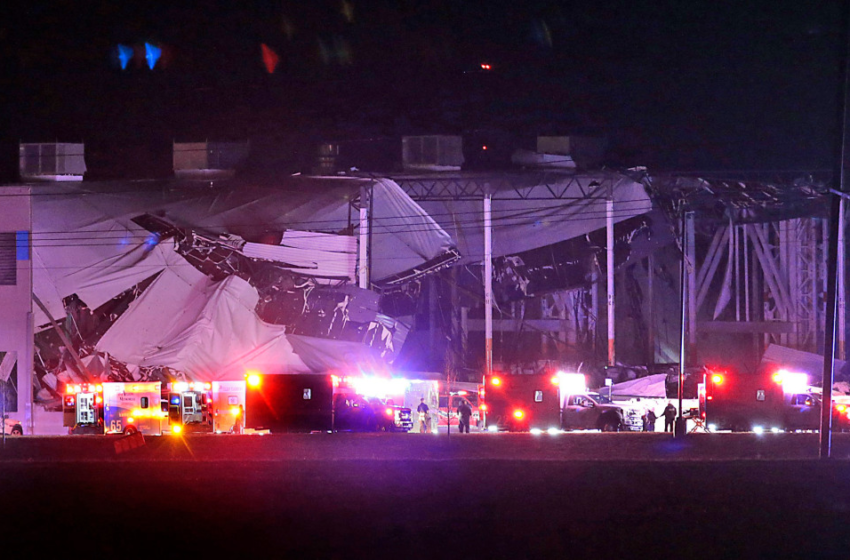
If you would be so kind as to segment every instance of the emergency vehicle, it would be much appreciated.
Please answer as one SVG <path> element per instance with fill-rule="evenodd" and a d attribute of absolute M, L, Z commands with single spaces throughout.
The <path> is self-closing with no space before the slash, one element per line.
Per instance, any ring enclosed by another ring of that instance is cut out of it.
<path fill-rule="evenodd" d="M 139 432 L 151 435 L 160 435 L 165 414 L 161 406 L 161 384 L 157 382 L 108 382 L 97 384 L 91 383 L 66 385 L 63 401 L 63 425 L 69 428 L 70 434 L 129 434 Z"/>
<path fill-rule="evenodd" d="M 483 404 L 481 406 L 486 412 L 486 426 L 489 431 L 529 431 L 533 429 L 550 430 L 560 430 L 561 401 L 559 390 L 560 378 L 556 375 L 537 374 L 533 375 L 497 375 L 485 376 Z"/>
<path fill-rule="evenodd" d="M 163 410 L 167 412 L 167 423 L 163 426 L 163 430 L 175 433 L 212 433 L 214 429 L 214 416 L 212 382 L 175 382 L 167 383 L 162 389 Z"/>
<path fill-rule="evenodd" d="M 755 374 L 739 374 L 727 369 L 712 368 L 707 370 L 704 383 L 704 396 L 700 395 L 701 413 L 709 430 L 752 431 L 756 432 L 775 431 L 818 430 L 820 426 L 821 410 L 821 395 L 808 385 L 808 374 L 781 369 L 760 371 Z M 850 427 L 850 407 L 839 398 L 833 401 L 833 428 L 844 432 Z"/>
<path fill-rule="evenodd" d="M 213 430 L 217 433 L 241 433 L 244 426 L 246 381 L 228 381 L 226 382 L 212 382 Z"/>
<path fill-rule="evenodd" d="M 7 435 L 18 436 L 23 435 L 23 428 L 19 420 L 9 418 L 8 415 L 4 419 L 4 433 Z"/>
<path fill-rule="evenodd" d="M 275 432 L 333 431 L 334 382 L 333 376 L 322 374 L 276 374 L 266 375 L 256 372 L 249 372 L 246 377 L 245 416 L 245 427 L 257 431 L 267 430 Z"/>
<path fill-rule="evenodd" d="M 470 429 L 481 429 L 484 425 L 482 405 L 479 397 L 484 386 L 472 383 L 455 383 L 451 391 L 441 390 L 439 394 L 439 405 L 436 411 L 438 424 L 438 428 L 445 428 L 450 423 L 455 426 L 459 426 L 459 418 L 457 410 L 461 403 L 465 402 L 470 406 L 472 413 L 470 420 Z"/>
<path fill-rule="evenodd" d="M 414 426 L 410 408 L 396 403 L 397 395 L 403 395 L 405 380 L 394 378 L 355 376 L 344 377 L 330 374 L 278 374 L 264 375 L 258 372 L 249 372 L 246 377 L 245 408 L 245 427 L 249 430 L 279 432 L 329 431 L 408 431 Z"/>

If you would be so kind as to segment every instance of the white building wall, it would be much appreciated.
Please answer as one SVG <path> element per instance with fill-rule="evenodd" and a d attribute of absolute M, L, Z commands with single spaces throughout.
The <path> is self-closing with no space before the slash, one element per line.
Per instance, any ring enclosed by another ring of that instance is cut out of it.
<path fill-rule="evenodd" d="M 32 310 L 32 254 L 31 245 L 32 217 L 30 188 L 21 186 L 8 187 L 0 186 L 0 232 L 17 234 L 15 257 L 17 267 L 15 285 L 0 285 L 0 352 L 15 352 L 17 356 L 17 411 L 8 413 L 10 417 L 21 421 L 25 434 L 33 434 L 33 385 L 32 381 L 33 349 Z"/>

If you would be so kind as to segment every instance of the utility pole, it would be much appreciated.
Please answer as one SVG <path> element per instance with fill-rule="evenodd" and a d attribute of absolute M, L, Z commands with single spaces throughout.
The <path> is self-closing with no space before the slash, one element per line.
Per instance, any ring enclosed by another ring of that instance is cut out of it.
<path fill-rule="evenodd" d="M 692 236 L 694 215 L 692 211 L 686 211 L 682 207 L 681 236 L 681 248 L 680 291 L 680 315 L 681 321 L 678 389 L 678 409 L 679 413 L 674 425 L 674 437 L 682 437 L 687 433 L 686 426 L 686 421 L 683 415 L 684 372 L 687 356 L 686 350 L 689 346 L 689 327 L 688 323 L 690 304 L 693 294 L 689 293 L 690 277 L 694 276 L 689 269 L 689 265 L 694 264 L 689 262 L 692 249 L 688 245 L 694 242 Z"/>
<path fill-rule="evenodd" d="M 844 164 L 846 145 L 847 94 L 848 86 L 848 47 L 850 12 L 847 2 L 843 2 L 841 61 L 842 80 L 840 84 L 838 105 L 839 135 L 837 140 L 833 177 L 833 182 L 838 193 L 831 196 L 830 203 L 827 274 L 827 285 L 822 392 L 819 457 L 826 460 L 831 457 L 832 415 L 832 388 L 834 377 L 835 340 L 836 328 L 836 283 L 838 271 L 838 244 L 839 226 L 842 206 L 841 199 L 845 191 Z"/>

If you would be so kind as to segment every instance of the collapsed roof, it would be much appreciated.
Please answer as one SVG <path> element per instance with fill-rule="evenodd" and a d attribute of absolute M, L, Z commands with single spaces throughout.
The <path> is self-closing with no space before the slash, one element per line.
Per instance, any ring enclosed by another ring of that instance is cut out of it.
<path fill-rule="evenodd" d="M 378 365 L 392 362 L 409 328 L 399 320 L 380 314 L 377 293 L 356 287 L 357 205 L 365 189 L 371 197 L 372 253 L 392 258 L 374 258 L 371 264 L 372 279 L 379 287 L 384 279 L 411 281 L 458 258 L 450 237 L 392 181 L 349 178 L 286 178 L 269 187 L 232 182 L 211 189 L 184 182 L 101 183 L 63 184 L 34 187 L 33 248 L 35 323 L 57 349 L 62 346 L 48 328 L 61 319 L 66 332 L 71 322 L 82 354 L 98 352 L 126 365 L 126 374 L 143 378 L 151 368 L 166 368 L 193 378 L 220 380 L 241 378 L 248 367 L 281 374 L 340 369 L 347 364 Z M 91 374 L 86 363 L 65 356 L 56 368 L 67 367 L 70 378 Z M 414 221 L 418 228 L 397 227 L 400 219 Z M 85 312 L 71 313 L 70 301 Z M 44 339 L 38 348 L 44 349 L 51 345 Z"/>

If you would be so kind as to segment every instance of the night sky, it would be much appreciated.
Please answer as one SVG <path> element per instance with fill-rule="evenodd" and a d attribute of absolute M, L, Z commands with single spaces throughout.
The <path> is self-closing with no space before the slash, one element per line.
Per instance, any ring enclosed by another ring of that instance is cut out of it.
<path fill-rule="evenodd" d="M 15 173 L 18 141 L 85 141 L 90 177 L 140 176 L 169 171 L 171 140 L 245 140 L 278 147 L 280 158 L 293 166 L 309 155 L 317 141 L 381 141 L 407 134 L 464 134 L 467 151 L 483 143 L 502 148 L 505 155 L 517 147 L 533 148 L 537 134 L 594 134 L 608 137 L 612 146 L 606 163 L 613 166 L 645 165 L 655 170 L 710 170 L 827 169 L 832 165 L 840 71 L 841 13 L 839 2 L 708 2 L 688 1 L 608 2 L 411 0 L 207 1 L 144 2 L 87 0 L 47 1 L 31 0 L 6 2 L 1 20 L 3 121 L 1 170 L 6 181 Z M 141 56 L 145 42 L 162 47 L 162 56 L 152 71 Z M 115 53 L 118 43 L 136 48 L 136 56 L 123 71 Z M 272 74 L 263 63 L 261 43 L 276 53 L 280 60 Z"/>

